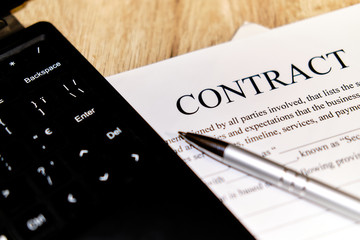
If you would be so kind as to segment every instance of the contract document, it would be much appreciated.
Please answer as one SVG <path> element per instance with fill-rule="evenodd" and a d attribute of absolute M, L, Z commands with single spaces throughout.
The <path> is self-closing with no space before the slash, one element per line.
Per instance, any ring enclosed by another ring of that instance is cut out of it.
<path fill-rule="evenodd" d="M 311 177 L 360 197 L 360 40 L 360 5 L 351 7 L 275 29 L 261 34 L 207 48 L 134 70 L 109 77 L 109 81 L 198 176 L 257 239 L 357 239 L 360 233 L 359 224 L 261 181 L 219 163 L 193 148 L 178 136 L 178 131 L 199 133 L 231 142 Z"/>

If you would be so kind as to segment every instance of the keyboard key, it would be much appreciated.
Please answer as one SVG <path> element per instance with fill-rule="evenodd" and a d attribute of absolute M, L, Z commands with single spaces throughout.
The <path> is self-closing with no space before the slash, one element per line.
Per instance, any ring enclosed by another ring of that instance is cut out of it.
<path fill-rule="evenodd" d="M 80 102 L 78 101 L 85 97 L 92 93 L 88 86 L 81 75 L 77 72 L 73 72 L 70 68 L 69 71 L 66 73 L 60 76 L 56 79 L 54 87 L 57 95 L 58 95 L 64 105 L 71 104 L 75 104 Z"/>
<path fill-rule="evenodd" d="M 43 65 L 63 58 L 63 56 L 57 52 L 55 48 L 52 47 L 43 40 L 39 38 L 39 41 L 31 45 L 22 51 L 20 54 L 24 62 L 28 63 L 27 67 L 31 69 L 32 68 L 37 65 Z"/>
<path fill-rule="evenodd" d="M 56 115 L 62 113 L 59 111 L 60 105 L 60 100 L 52 90 L 49 86 L 46 88 L 41 88 L 34 92 L 30 94 L 23 100 L 22 105 L 22 110 L 23 116 L 26 116 L 29 122 L 49 121 Z"/>
<path fill-rule="evenodd" d="M 62 116 L 55 120 L 59 123 L 58 126 L 65 135 L 77 142 L 83 142 L 87 143 L 93 142 L 96 136 L 104 124 L 104 117 L 106 117 L 106 113 L 103 108 L 101 104 L 91 98 L 87 98 L 83 100 L 85 101 L 80 101 L 76 104 L 70 105 L 67 110 L 64 110 Z"/>
<path fill-rule="evenodd" d="M 85 189 L 85 187 L 77 183 L 72 183 L 64 187 L 53 196 L 52 201 L 56 209 L 60 209 L 59 215 L 66 220 L 70 219 L 74 219 L 74 218 L 79 216 L 82 212 L 90 207 L 94 203 L 94 199 L 92 194 Z"/>
<path fill-rule="evenodd" d="M 71 174 L 61 161 L 60 161 L 55 157 L 51 157 L 49 156 L 39 161 L 35 164 L 31 174 L 34 182 L 37 188 L 46 193 L 53 191 L 60 187 L 64 185 L 71 180 Z"/>
<path fill-rule="evenodd" d="M 31 155 L 26 148 L 21 142 L 8 139 L 5 140 L 0 137 L 0 181 L 4 181 L 9 178 L 15 177 L 15 176 L 20 174 L 30 165 L 34 162 L 34 160 Z"/>
<path fill-rule="evenodd" d="M 41 47 L 38 43 L 26 49 L 21 53 L 18 54 L 18 58 L 21 59 L 21 64 L 16 65 L 18 72 L 13 77 L 13 81 L 20 87 L 22 91 L 29 91 L 37 89 L 39 87 L 44 86 L 51 83 L 54 78 L 66 71 L 67 67 L 66 63 L 61 55 L 48 49 L 47 51 L 43 44 Z"/>
<path fill-rule="evenodd" d="M 13 101 L 13 102 L 5 104 L 0 104 L 0 142 L 2 139 L 6 139 L 5 142 L 7 142 L 9 138 L 10 139 L 17 138 L 21 138 L 24 132 L 24 128 L 27 124 L 27 119 L 22 116 L 22 107 L 19 101 Z"/>
<path fill-rule="evenodd" d="M 102 123 L 103 127 L 94 132 L 94 141 L 98 144 L 103 145 L 101 146 L 106 145 L 109 147 L 118 147 L 121 145 L 135 143 L 134 140 L 133 134 L 130 130 L 129 128 L 125 127 L 123 122 L 113 117 L 106 117 L 108 116 L 104 117 L 104 121 Z"/>
<path fill-rule="evenodd" d="M 23 178 L 19 178 L 16 182 L 0 183 L 0 206 L 4 213 L 10 216 L 15 212 L 29 204 L 30 204 L 34 201 L 34 197 L 35 193 L 31 188 L 28 183 L 27 179 Z"/>
<path fill-rule="evenodd" d="M 8 120 L 11 116 L 15 116 L 8 112 L 9 115 L 6 114 L 2 112 L 2 113 L 0 116 L 0 136 L 7 138 L 10 138 L 17 135 L 17 129 L 15 128 L 12 120 Z"/>
<path fill-rule="evenodd" d="M 85 128 L 90 125 L 96 126 L 97 122 L 101 116 L 102 109 L 96 101 L 91 98 L 86 98 L 75 103 L 69 104 L 64 107 L 63 115 L 59 119 L 59 121 L 64 121 L 62 125 L 65 131 L 70 129 L 66 129 L 65 127 L 69 127 L 74 130 L 78 128 Z"/>
<path fill-rule="evenodd" d="M 61 149 L 61 147 L 67 141 L 61 132 L 62 131 L 52 123 L 47 122 L 43 122 L 38 125 L 39 123 L 32 124 L 32 128 L 27 130 L 28 131 L 24 137 L 24 139 L 31 148 L 31 149 L 35 154 L 39 154 L 39 156 L 42 156 L 56 150 L 57 149 Z"/>
<path fill-rule="evenodd" d="M 17 228 L 19 235 L 26 239 L 33 239 L 37 237 L 44 237 L 57 227 L 58 223 L 53 215 L 46 206 L 42 205 L 38 205 L 33 207 L 28 211 L 18 216 L 15 221 L 15 225 Z"/>
<path fill-rule="evenodd" d="M 85 172 L 89 168 L 91 167 L 91 164 L 97 156 L 96 151 L 94 146 L 83 142 L 81 144 L 77 145 L 68 146 L 59 156 L 68 166 L 76 171 L 76 172 L 81 173 Z"/>
<path fill-rule="evenodd" d="M 7 56 L 1 59 L 0 60 L 0 67 L 1 71 L 0 72 L 0 80 L 3 82 L 12 83 L 13 86 L 13 79 L 18 78 L 19 78 L 21 71 L 25 66 L 25 62 L 23 58 L 18 54 L 8 55 L 11 53 L 9 52 L 1 54 L 1 56 Z"/>

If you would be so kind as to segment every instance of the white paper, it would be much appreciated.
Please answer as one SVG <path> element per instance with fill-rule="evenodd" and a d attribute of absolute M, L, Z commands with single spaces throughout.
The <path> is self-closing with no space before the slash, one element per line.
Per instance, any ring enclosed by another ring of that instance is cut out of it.
<path fill-rule="evenodd" d="M 360 81 L 358 74 L 360 67 L 360 34 L 357 30 L 360 23 L 360 4 L 352 7 L 276 29 L 260 35 L 231 42 L 177 57 L 131 71 L 108 77 L 109 81 L 175 151 L 229 209 L 251 232 L 257 239 L 340 239 L 357 239 L 360 232 L 360 226 L 347 219 L 221 164 L 192 148 L 178 137 L 177 131 L 192 131 L 223 139 L 258 153 L 275 161 L 360 197 L 360 92 Z"/>

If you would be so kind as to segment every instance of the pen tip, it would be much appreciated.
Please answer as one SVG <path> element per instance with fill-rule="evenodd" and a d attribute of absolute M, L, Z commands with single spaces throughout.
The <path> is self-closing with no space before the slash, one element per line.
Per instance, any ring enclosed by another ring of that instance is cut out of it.
<path fill-rule="evenodd" d="M 185 137 L 186 133 L 181 131 L 179 131 L 178 134 L 183 137 Z"/>

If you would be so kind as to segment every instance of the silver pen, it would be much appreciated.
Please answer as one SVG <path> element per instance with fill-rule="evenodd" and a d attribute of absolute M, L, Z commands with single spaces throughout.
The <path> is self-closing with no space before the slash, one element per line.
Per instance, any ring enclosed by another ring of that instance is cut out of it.
<path fill-rule="evenodd" d="M 239 170 L 252 176 L 265 181 L 271 184 L 296 195 L 301 198 L 308 200 L 325 208 L 349 218 L 357 222 L 360 221 L 360 199 L 339 190 L 317 180 L 310 178 L 270 160 L 264 158 L 254 153 L 217 139 L 201 135 L 190 133 L 179 132 L 180 135 L 189 143 L 207 155 L 237 170 Z"/>

